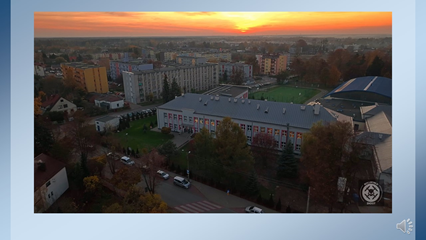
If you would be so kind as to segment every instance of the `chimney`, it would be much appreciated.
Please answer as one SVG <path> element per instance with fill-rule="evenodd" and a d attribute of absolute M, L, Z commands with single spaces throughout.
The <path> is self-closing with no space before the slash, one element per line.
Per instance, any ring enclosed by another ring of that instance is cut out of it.
<path fill-rule="evenodd" d="M 204 104 L 204 106 L 207 106 L 208 102 L 207 100 Z"/>
<path fill-rule="evenodd" d="M 267 107 L 265 111 L 265 113 L 268 113 L 269 109 L 269 107 Z"/>
<path fill-rule="evenodd" d="M 321 105 L 318 104 L 314 105 L 314 113 L 315 115 L 319 115 L 320 111 L 320 106 Z"/>
<path fill-rule="evenodd" d="M 283 114 L 287 113 L 286 112 L 286 108 L 283 108 Z"/>
<path fill-rule="evenodd" d="M 300 108 L 303 112 L 306 108 L 306 106 L 302 105 L 301 104 Z"/>
<path fill-rule="evenodd" d="M 228 102 L 232 101 L 231 100 L 231 98 L 228 98 Z"/>
<path fill-rule="evenodd" d="M 234 100 L 234 103 L 237 103 L 238 99 L 236 97 Z"/>
<path fill-rule="evenodd" d="M 248 100 L 248 104 L 252 103 L 250 102 L 252 101 Z"/>
<path fill-rule="evenodd" d="M 45 172 L 46 170 L 46 165 L 42 160 L 38 160 L 37 163 L 37 169 L 40 171 Z"/>
<path fill-rule="evenodd" d="M 257 110 L 260 108 L 260 104 L 257 104 Z"/>
<path fill-rule="evenodd" d="M 243 98 L 241 102 L 244 104 L 245 102 L 245 100 Z"/>
<path fill-rule="evenodd" d="M 211 100 L 213 100 L 213 98 L 215 97 L 211 96 Z"/>
<path fill-rule="evenodd" d="M 199 96 L 199 102 L 203 101 L 202 100 L 201 96 L 200 98 Z"/>

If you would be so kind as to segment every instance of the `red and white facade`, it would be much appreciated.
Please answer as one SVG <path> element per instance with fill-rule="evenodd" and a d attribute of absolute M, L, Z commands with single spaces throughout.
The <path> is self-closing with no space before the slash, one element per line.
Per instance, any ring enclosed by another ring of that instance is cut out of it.
<path fill-rule="evenodd" d="M 158 126 L 159 130 L 163 127 L 170 127 L 173 132 L 184 132 L 195 133 L 199 132 L 202 128 L 206 128 L 213 136 L 216 131 L 216 127 L 219 126 L 224 117 L 195 113 L 194 110 L 188 109 L 175 110 L 163 109 L 160 106 L 157 111 Z M 286 142 L 291 140 L 293 144 L 295 153 L 300 153 L 303 136 L 309 129 L 298 128 L 290 125 L 288 130 L 289 134 L 287 139 L 287 125 L 278 125 L 262 122 L 256 122 L 233 118 L 233 122 L 237 123 L 244 132 L 247 138 L 247 143 L 250 144 L 254 136 L 258 133 L 267 133 L 274 136 L 276 149 L 281 150 L 285 149 Z"/>

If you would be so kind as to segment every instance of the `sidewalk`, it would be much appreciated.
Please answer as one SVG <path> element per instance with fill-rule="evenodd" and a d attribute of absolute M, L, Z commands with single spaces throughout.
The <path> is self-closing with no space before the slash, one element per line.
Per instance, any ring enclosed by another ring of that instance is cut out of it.
<path fill-rule="evenodd" d="M 248 206 L 258 206 L 263 209 L 264 213 L 277 213 L 276 211 L 257 204 L 239 197 L 235 196 L 230 193 L 228 196 L 227 193 L 222 191 L 203 184 L 193 180 L 191 180 L 192 186 L 196 188 L 204 197 L 210 201 L 220 205 L 226 208 L 232 209 L 241 208 L 243 209 Z"/>

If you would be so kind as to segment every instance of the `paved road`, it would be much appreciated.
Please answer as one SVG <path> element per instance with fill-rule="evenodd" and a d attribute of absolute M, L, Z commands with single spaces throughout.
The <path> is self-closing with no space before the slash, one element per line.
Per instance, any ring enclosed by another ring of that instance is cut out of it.
<path fill-rule="evenodd" d="M 159 185 L 157 186 L 156 191 L 169 206 L 181 213 L 244 213 L 245 206 L 257 205 L 257 204 L 227 193 L 195 181 L 191 181 L 191 186 L 188 190 L 174 185 L 173 183 L 173 179 L 176 174 L 169 172 L 170 178 L 167 180 L 160 179 Z M 260 206 L 264 211 L 266 213 L 276 213 L 276 211 Z M 140 182 L 139 186 L 144 187 L 144 182 Z"/>

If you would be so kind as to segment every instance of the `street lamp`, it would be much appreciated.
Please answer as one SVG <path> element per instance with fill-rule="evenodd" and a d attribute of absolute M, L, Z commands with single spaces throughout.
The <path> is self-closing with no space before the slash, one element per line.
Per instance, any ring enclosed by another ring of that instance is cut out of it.
<path fill-rule="evenodd" d="M 188 151 L 187 156 L 187 170 L 188 180 L 190 183 L 190 179 L 189 164 L 189 158 L 188 157 L 191 152 L 192 151 Z"/>

